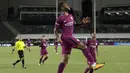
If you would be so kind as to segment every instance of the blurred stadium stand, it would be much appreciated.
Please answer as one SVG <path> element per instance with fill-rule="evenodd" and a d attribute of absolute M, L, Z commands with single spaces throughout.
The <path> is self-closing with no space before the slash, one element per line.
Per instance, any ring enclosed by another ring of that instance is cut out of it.
<path fill-rule="evenodd" d="M 55 6 L 20 6 L 20 16 L 19 20 L 15 21 L 9 21 L 9 23 L 13 26 L 22 34 L 37 34 L 44 33 L 48 34 L 53 33 L 53 30 L 56 16 L 55 18 L 55 10 L 56 12 Z M 101 11 L 100 12 L 99 14 L 98 12 L 97 19 L 97 23 L 96 25 L 97 29 L 97 33 L 129 33 L 130 31 L 130 25 L 128 23 L 130 22 L 126 23 L 128 20 L 129 22 L 130 12 L 130 6 L 112 6 L 114 7 L 110 6 L 112 7 L 103 7 Z M 90 27 L 88 26 L 84 27 L 75 27 L 74 33 L 90 33 L 92 30 L 93 26 Z M 92 25 L 94 24 L 90 24 L 88 25 Z"/>
<path fill-rule="evenodd" d="M 129 24 L 130 22 L 129 23 L 130 17 L 130 6 L 111 6 L 107 7 L 103 7 L 101 11 L 101 14 L 100 19 L 102 23 L 109 24 L 113 23 L 114 24 Z"/>
<path fill-rule="evenodd" d="M 111 42 L 111 40 L 121 42 L 128 42 L 129 39 L 128 38 L 130 38 L 130 35 L 128 35 L 130 32 L 130 13 L 130 6 L 113 6 L 109 7 L 103 7 L 101 11 L 100 10 L 97 16 L 97 25 L 96 23 L 97 31 L 98 40 L 100 37 L 101 41 L 100 39 L 101 42 L 107 41 L 105 42 Z M 21 6 L 19 10 L 20 14 L 19 19 L 15 20 L 10 20 L 8 21 L 10 25 L 12 25 L 16 30 L 20 32 L 20 34 L 26 34 L 26 36 L 24 37 L 28 38 L 29 36 L 33 37 L 34 37 L 35 33 L 37 36 L 35 36 L 38 38 L 42 37 L 38 35 L 40 35 L 47 34 L 49 35 L 54 33 L 53 32 L 56 17 L 55 12 L 55 6 Z M 89 33 L 92 32 L 93 26 L 85 26 L 83 27 L 75 27 L 74 29 L 74 33 L 77 34 L 76 36 L 84 38 L 87 36 L 88 37 L 90 37 Z M 5 39 L 9 39 L 13 38 L 14 35 L 3 25 L 0 25 L 0 28 L 3 30 L 7 29 L 7 30 L 3 32 L 6 33 L 8 32 L 8 34 L 3 34 L 3 38 L 1 35 L 2 38 L 0 38 L 1 40 Z M 83 34 L 88 34 L 86 35 L 81 35 Z M 9 37 L 5 38 L 7 37 L 5 36 L 11 36 Z M 90 24 L 88 25 L 92 25 L 94 24 Z M 1 33 L 4 31 L 0 31 Z M 34 34 L 33 36 L 30 35 L 33 34 Z M 20 36 L 19 34 L 17 37 Z M 50 37 L 51 39 L 52 35 Z M 124 33 L 126 34 L 121 34 Z M 117 40 L 120 39 L 122 40 Z M 2 24 L 1 22 L 0 24 Z M 107 39 L 108 38 L 110 39 Z M 127 41 L 126 39 L 127 38 Z"/>
<path fill-rule="evenodd" d="M 3 24 L 0 20 L 0 26 L 1 32 L 0 30 L 1 35 L 0 36 L 0 40 L 12 40 L 12 37 L 13 39 L 15 35 Z"/>

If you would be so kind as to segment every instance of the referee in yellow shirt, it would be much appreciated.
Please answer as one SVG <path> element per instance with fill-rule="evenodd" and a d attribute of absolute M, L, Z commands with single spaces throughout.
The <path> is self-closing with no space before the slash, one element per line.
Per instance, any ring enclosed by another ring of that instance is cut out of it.
<path fill-rule="evenodd" d="M 27 47 L 24 42 L 24 41 L 21 40 L 23 39 L 19 39 L 15 44 L 15 48 L 12 50 L 12 54 L 16 48 L 19 56 L 19 59 L 14 63 L 13 64 L 13 68 L 15 68 L 15 65 L 21 61 L 22 63 L 22 68 L 26 69 L 25 65 L 24 64 L 24 48 L 26 48 L 30 51 L 29 47 L 28 49 Z"/>

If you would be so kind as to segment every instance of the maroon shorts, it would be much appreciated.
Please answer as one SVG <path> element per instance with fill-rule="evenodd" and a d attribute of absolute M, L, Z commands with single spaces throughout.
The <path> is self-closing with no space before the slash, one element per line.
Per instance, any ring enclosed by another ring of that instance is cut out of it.
<path fill-rule="evenodd" d="M 27 47 L 31 47 L 31 44 L 27 44 Z"/>
<path fill-rule="evenodd" d="M 72 48 L 77 47 L 77 45 L 81 42 L 79 40 L 72 36 L 69 36 L 65 37 L 61 37 L 62 42 L 61 47 L 62 45 L 62 54 L 71 54 L 71 52 Z"/>
<path fill-rule="evenodd" d="M 45 49 L 41 49 L 40 51 L 40 55 L 43 56 L 48 54 L 47 50 Z"/>
<path fill-rule="evenodd" d="M 96 57 L 96 53 L 94 52 L 90 52 L 93 57 L 93 58 L 95 62 L 97 61 Z"/>

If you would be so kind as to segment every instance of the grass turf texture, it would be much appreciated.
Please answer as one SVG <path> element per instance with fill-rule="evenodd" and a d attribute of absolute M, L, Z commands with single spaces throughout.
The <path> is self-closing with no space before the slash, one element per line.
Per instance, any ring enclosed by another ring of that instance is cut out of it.
<path fill-rule="evenodd" d="M 25 50 L 25 64 L 27 67 L 27 69 L 22 69 L 21 66 L 21 61 L 20 63 L 16 65 L 16 68 L 12 68 L 12 63 L 18 59 L 16 50 L 13 55 L 12 53 L 11 55 L 11 51 L 13 47 L 0 47 L 0 73 L 55 73 L 57 72 L 57 68 L 60 62 L 61 54 L 60 56 L 61 50 L 60 46 L 58 49 L 58 53 L 59 53 L 57 56 L 55 52 L 51 53 L 53 50 L 54 52 L 54 48 L 55 47 L 52 46 L 48 47 L 49 57 L 49 58 L 42 67 L 38 65 L 39 57 L 39 47 L 31 47 L 31 52 L 27 52 L 29 51 Z M 106 65 L 102 68 L 94 72 L 97 73 L 130 73 L 129 71 L 130 65 L 130 56 L 129 58 L 130 50 L 130 46 L 99 46 L 99 53 L 98 62 L 106 62 Z M 64 73 L 83 73 L 87 65 L 86 60 L 81 51 L 73 49 L 69 62 L 66 68 L 65 69 Z"/>

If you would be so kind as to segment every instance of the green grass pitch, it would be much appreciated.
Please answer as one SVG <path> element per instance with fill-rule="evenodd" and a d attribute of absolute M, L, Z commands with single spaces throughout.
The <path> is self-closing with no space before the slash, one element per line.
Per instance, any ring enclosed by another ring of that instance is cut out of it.
<path fill-rule="evenodd" d="M 58 64 L 60 63 L 61 55 L 61 49 L 59 46 L 58 51 L 59 55 L 56 55 L 54 51 L 54 47 L 52 46 L 50 46 L 49 48 L 48 46 L 49 58 L 42 67 L 38 65 L 39 56 L 39 52 L 40 48 L 38 47 L 31 47 L 31 52 L 27 52 L 29 51 L 25 50 L 25 64 L 27 67 L 27 69 L 22 69 L 21 67 L 21 63 L 17 64 L 16 67 L 17 68 L 12 68 L 12 63 L 18 59 L 16 50 L 13 55 L 12 53 L 11 55 L 11 51 L 13 47 L 0 47 L 0 73 L 56 73 L 57 71 Z M 94 72 L 95 73 L 130 73 L 129 71 L 130 67 L 130 46 L 99 46 L 99 51 L 98 62 L 106 62 L 106 65 L 102 68 Z M 72 53 L 69 62 L 65 69 L 64 73 L 83 73 L 85 69 L 87 66 L 86 60 L 81 51 L 74 49 L 73 48 Z"/>

